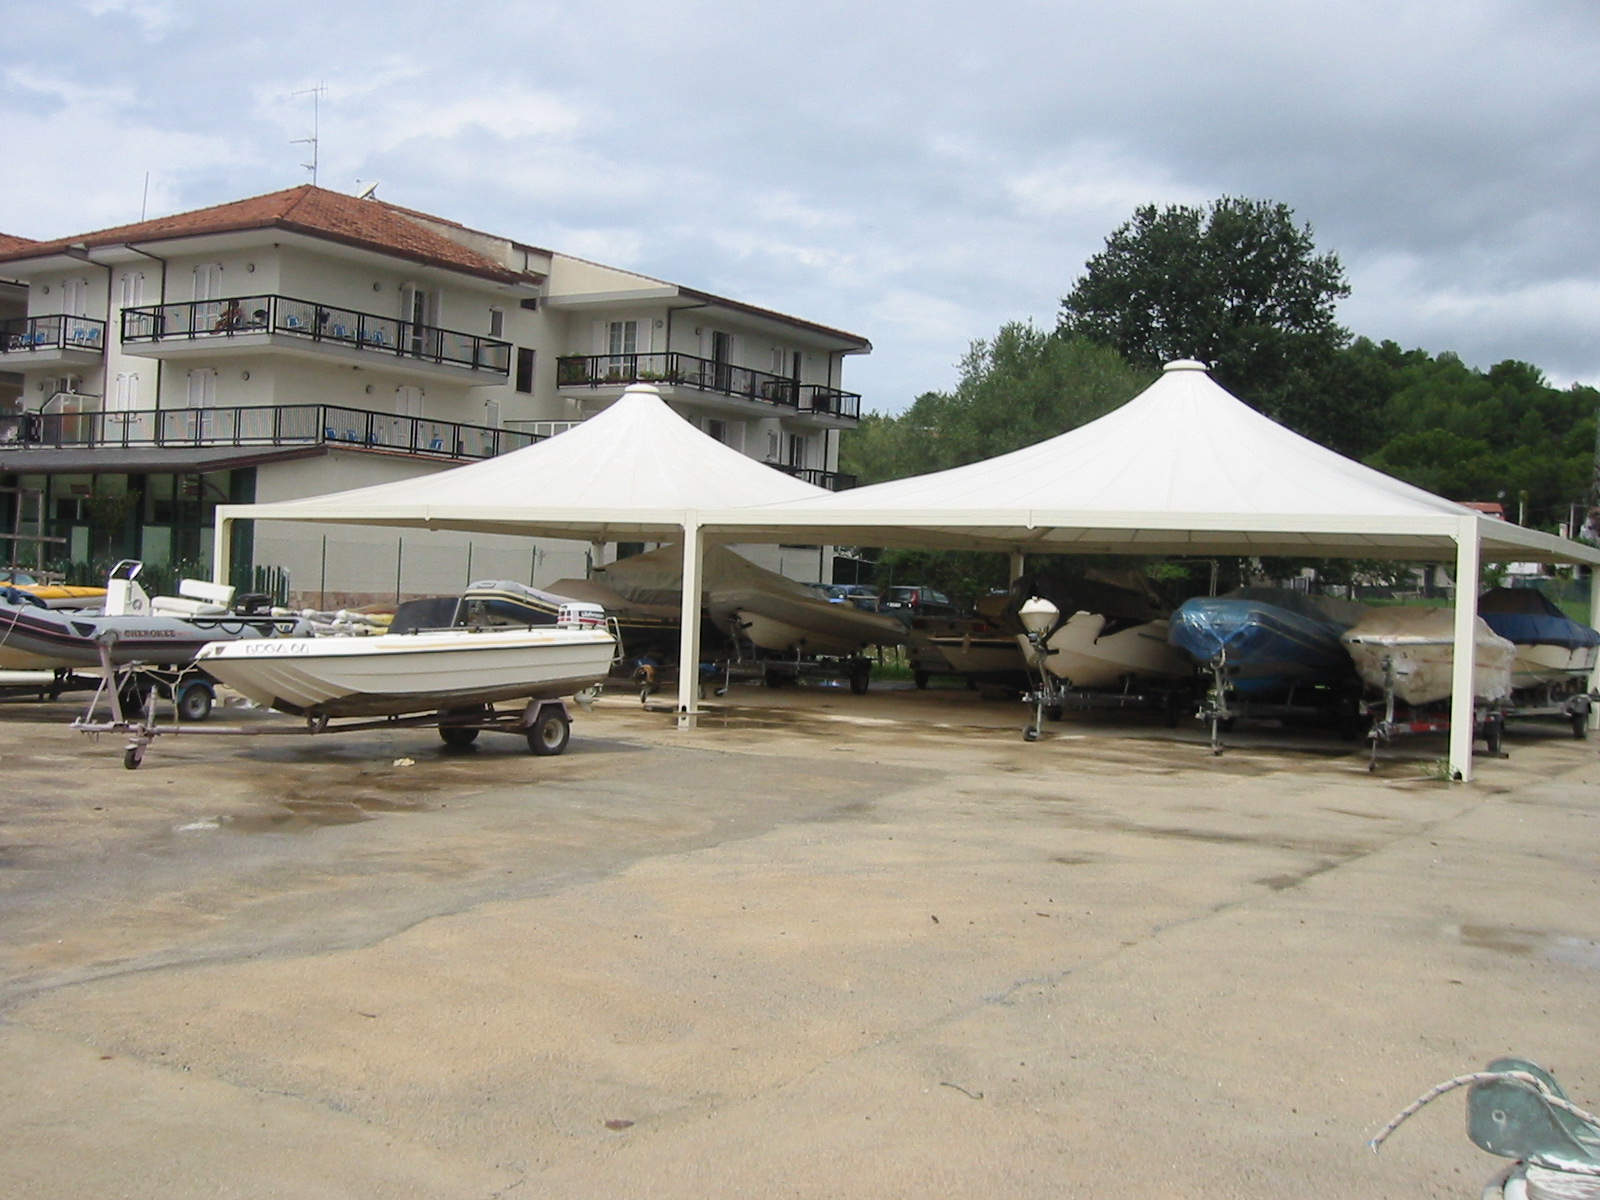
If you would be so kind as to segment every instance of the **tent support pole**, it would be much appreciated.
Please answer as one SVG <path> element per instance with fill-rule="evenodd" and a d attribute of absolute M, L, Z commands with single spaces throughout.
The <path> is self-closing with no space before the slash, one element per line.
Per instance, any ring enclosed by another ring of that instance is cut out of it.
<path fill-rule="evenodd" d="M 1591 566 L 1589 578 L 1589 623 L 1592 628 L 1600 628 L 1600 597 L 1600 566 Z M 1591 670 L 1588 680 L 1588 690 L 1592 693 L 1600 689 L 1600 658 Z M 1588 727 L 1591 731 L 1600 729 L 1600 705 L 1591 705 L 1588 717 Z"/>
<path fill-rule="evenodd" d="M 1009 572 L 1008 585 L 1014 582 L 1024 574 L 1026 558 L 1025 552 L 1019 549 L 1013 549 L 1009 555 Z"/>
<path fill-rule="evenodd" d="M 1480 542 L 1477 516 L 1461 519 L 1456 537 L 1457 545 L 1454 606 L 1454 646 L 1449 744 L 1449 764 L 1451 779 L 1463 782 L 1471 781 L 1474 732 L 1474 712 L 1477 600 L 1480 565 Z"/>
<path fill-rule="evenodd" d="M 215 523 L 213 539 L 213 583 L 226 584 L 231 570 L 231 535 L 233 518 L 219 516 Z"/>
<path fill-rule="evenodd" d="M 684 523 L 681 607 L 681 629 L 678 676 L 677 726 L 681 729 L 694 728 L 699 709 L 700 615 L 703 582 L 703 534 L 694 514 L 686 514 Z"/>

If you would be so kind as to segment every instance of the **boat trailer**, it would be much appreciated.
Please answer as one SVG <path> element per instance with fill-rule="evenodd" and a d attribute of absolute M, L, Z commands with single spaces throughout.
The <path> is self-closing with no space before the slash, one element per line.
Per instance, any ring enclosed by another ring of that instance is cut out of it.
<path fill-rule="evenodd" d="M 1364 701 L 1360 708 L 1370 722 L 1368 737 L 1370 748 L 1369 772 L 1377 769 L 1380 746 L 1386 746 L 1396 738 L 1416 734 L 1448 733 L 1451 728 L 1449 701 L 1417 706 L 1407 705 L 1396 696 L 1393 681 L 1393 661 L 1387 656 L 1384 660 L 1385 682 L 1381 699 Z M 1487 753 L 1490 757 L 1509 758 L 1503 747 L 1505 720 L 1510 706 L 1501 702 L 1475 702 L 1473 714 L 1473 739 L 1484 741 Z"/>
<path fill-rule="evenodd" d="M 1327 685 L 1291 683 L 1284 698 L 1276 701 L 1241 699 L 1226 677 L 1226 654 L 1224 650 L 1211 665 L 1211 682 L 1199 704 L 1195 717 L 1209 726 L 1211 753 L 1220 757 L 1225 747 L 1221 736 L 1232 730 L 1238 718 L 1279 720 L 1285 722 L 1317 722 L 1330 725 L 1336 724 L 1343 739 L 1353 741 L 1360 733 L 1361 701 L 1358 685 L 1353 682 L 1348 690 Z"/>
<path fill-rule="evenodd" d="M 1037 741 L 1042 734 L 1046 720 L 1059 721 L 1066 710 L 1131 710 L 1158 713 L 1167 728 L 1176 728 L 1186 703 L 1193 694 L 1188 686 L 1163 687 L 1139 686 L 1132 676 L 1124 677 L 1122 690 L 1075 688 L 1040 669 L 1038 679 L 1022 697 L 1023 702 L 1034 706 L 1033 720 L 1023 731 L 1024 740 Z"/>
<path fill-rule="evenodd" d="M 265 725 L 258 727 L 184 724 L 209 716 L 214 696 L 212 681 L 198 667 L 162 668 L 136 663 L 113 667 L 107 644 L 101 643 L 102 675 L 86 712 L 72 722 L 72 728 L 95 738 L 104 733 L 124 736 L 123 766 L 130 770 L 138 769 L 155 738 L 166 735 L 295 736 L 401 728 L 436 728 L 446 748 L 461 750 L 473 744 L 482 730 L 524 736 L 531 754 L 544 757 L 565 752 L 570 738 L 570 712 L 561 699 L 539 699 L 511 709 L 482 705 L 433 712 L 365 719 L 332 721 L 325 715 L 307 715 L 303 726 Z M 586 712 L 600 691 L 595 687 L 573 698 Z M 170 708 L 163 720 L 162 701 Z"/>

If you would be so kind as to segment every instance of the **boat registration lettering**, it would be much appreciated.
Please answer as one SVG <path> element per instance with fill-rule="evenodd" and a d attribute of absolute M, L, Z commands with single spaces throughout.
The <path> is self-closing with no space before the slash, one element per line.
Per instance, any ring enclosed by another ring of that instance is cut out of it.
<path fill-rule="evenodd" d="M 235 642 L 236 653 L 246 656 L 264 656 L 303 655 L 309 653 L 311 649 L 310 639 L 285 639 Z"/>

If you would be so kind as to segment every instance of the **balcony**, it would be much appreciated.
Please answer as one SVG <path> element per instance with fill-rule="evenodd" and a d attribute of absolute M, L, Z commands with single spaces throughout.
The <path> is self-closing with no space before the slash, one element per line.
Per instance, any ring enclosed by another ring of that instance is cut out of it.
<path fill-rule="evenodd" d="M 765 415 L 799 414 L 824 418 L 841 425 L 852 425 L 860 419 L 860 395 L 816 384 L 802 384 L 792 379 L 677 352 L 560 357 L 557 362 L 557 388 L 620 389 L 634 382 L 654 383 L 667 398 L 703 400 L 707 397 L 726 397 L 735 402 L 724 408 L 747 415 L 765 410 Z"/>
<path fill-rule="evenodd" d="M 85 367 L 98 365 L 103 358 L 106 322 L 85 317 L 65 315 L 47 315 L 0 321 L 0 365 L 9 370 L 23 370 L 34 366 L 57 367 Z"/>
<path fill-rule="evenodd" d="M 279 295 L 258 295 L 123 309 L 121 339 L 128 352 L 156 358 L 214 356 L 218 353 L 273 352 L 356 365 L 364 364 L 414 376 L 451 379 L 477 385 L 503 384 L 508 378 L 512 346 L 504 341 Z"/>
<path fill-rule="evenodd" d="M 857 484 L 857 475 L 812 468 L 797 467 L 779 463 L 768 463 L 767 465 L 813 485 L 831 491 L 841 491 L 853 489 Z"/>
<path fill-rule="evenodd" d="M 454 462 L 490 458 L 543 440 L 539 436 L 524 432 L 335 406 L 309 404 L 305 405 L 147 410 L 122 412 L 30 413 L 0 416 L 0 449 L 104 449 L 219 447 L 293 447 L 316 446 L 402 454 Z"/>

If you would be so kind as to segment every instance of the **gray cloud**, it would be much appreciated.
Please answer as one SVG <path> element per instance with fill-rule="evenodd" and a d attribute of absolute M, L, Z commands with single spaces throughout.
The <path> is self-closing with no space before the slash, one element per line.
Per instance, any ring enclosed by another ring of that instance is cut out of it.
<path fill-rule="evenodd" d="M 602 259 L 860 332 L 877 346 L 848 376 L 874 408 L 898 409 L 924 390 L 949 386 L 965 344 L 1016 318 L 1048 325 L 1084 262 L 1138 203 L 1203 202 L 1226 193 L 1286 201 L 1346 263 L 1355 292 L 1342 314 L 1355 331 L 1488 364 L 1510 356 L 1538 363 L 1559 380 L 1600 381 L 1600 238 L 1589 210 L 1600 183 L 1596 137 L 1600 11 L 1578 0 L 1360 0 L 1316 7 L 1265 0 L 964 4 L 693 0 L 667 5 L 610 0 L 580 6 L 488 0 L 469 9 L 365 0 L 295 11 L 140 0 L 12 5 L 0 61 L 0 113 L 8 129 L 0 230 L 45 238 L 138 218 L 147 170 L 152 215 L 301 183 L 310 102 L 290 94 L 323 81 L 320 182 L 336 188 L 381 178 L 383 197 L 525 240 Z"/>

